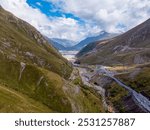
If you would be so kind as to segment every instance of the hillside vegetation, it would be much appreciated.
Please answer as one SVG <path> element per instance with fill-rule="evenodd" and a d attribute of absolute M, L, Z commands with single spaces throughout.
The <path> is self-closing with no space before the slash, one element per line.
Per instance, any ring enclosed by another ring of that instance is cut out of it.
<path fill-rule="evenodd" d="M 129 86 L 138 92 L 141 93 L 150 99 L 150 64 L 145 64 L 141 65 L 138 65 L 131 69 L 128 73 L 124 74 L 117 75 L 117 79 L 118 78 L 128 85 Z"/>
<path fill-rule="evenodd" d="M 72 67 L 70 63 L 64 58 L 62 56 L 58 51 L 54 49 L 52 45 L 46 41 L 44 37 L 33 27 L 24 21 L 19 19 L 10 13 L 6 11 L 0 6 L 0 29 L 1 27 L 0 36 L 0 112 L 87 112 L 97 112 L 101 109 L 91 104 L 96 101 L 98 105 L 101 100 L 95 97 L 94 95 L 90 98 L 86 100 L 81 99 L 87 95 L 81 91 L 79 99 L 78 96 L 70 100 L 70 91 L 67 90 L 68 94 L 64 90 L 64 86 L 68 87 L 68 88 L 72 86 L 72 82 L 66 85 L 66 83 L 72 72 Z M 74 106 L 72 104 L 73 100 L 76 102 L 75 106 L 79 106 L 82 108 L 87 102 L 91 105 L 87 105 L 86 108 L 78 111 L 74 110 Z M 91 95 L 91 93 L 89 90 L 88 94 Z M 79 101 L 82 100 L 82 103 Z"/>

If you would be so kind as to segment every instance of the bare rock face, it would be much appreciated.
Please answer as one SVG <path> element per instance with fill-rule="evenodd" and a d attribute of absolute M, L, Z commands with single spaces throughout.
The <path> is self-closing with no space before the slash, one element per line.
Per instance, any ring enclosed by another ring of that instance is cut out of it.
<path fill-rule="evenodd" d="M 149 57 L 139 55 L 135 55 L 134 60 L 134 64 L 142 64 L 150 61 Z"/>
<path fill-rule="evenodd" d="M 143 56 L 142 58 L 140 55 L 136 55 L 134 59 L 134 63 L 137 64 L 145 63 L 144 62 Z"/>
<path fill-rule="evenodd" d="M 112 81 L 113 80 L 108 77 L 102 76 L 97 76 L 99 77 L 94 77 L 92 78 L 92 82 L 97 85 L 99 85 L 103 88 L 106 88 L 104 87 L 112 82 Z"/>

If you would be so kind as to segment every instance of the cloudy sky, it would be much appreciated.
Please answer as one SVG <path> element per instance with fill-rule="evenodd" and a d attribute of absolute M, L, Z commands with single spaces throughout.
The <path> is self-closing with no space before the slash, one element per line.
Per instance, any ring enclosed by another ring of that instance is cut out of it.
<path fill-rule="evenodd" d="M 150 18 L 150 0 L 0 0 L 0 4 L 2 7 L 16 15 L 18 17 L 28 22 L 36 28 L 43 34 L 51 38 L 59 38 L 68 39 L 76 41 L 79 41 L 89 36 L 98 34 L 100 31 L 104 30 L 113 33 L 124 32 L 132 28 L 142 22 Z"/>

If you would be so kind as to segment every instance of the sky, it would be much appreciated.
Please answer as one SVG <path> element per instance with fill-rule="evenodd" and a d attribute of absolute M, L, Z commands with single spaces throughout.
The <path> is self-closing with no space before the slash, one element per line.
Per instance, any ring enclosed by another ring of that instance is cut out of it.
<path fill-rule="evenodd" d="M 85 38 L 91 36 L 99 34 L 103 30 L 112 33 L 120 33 L 125 32 L 141 23 L 150 18 L 150 0 L 0 0 L 0 5 L 5 9 L 9 11 L 18 17 L 26 21 L 32 25 L 44 35 L 50 38 L 56 38 L 67 39 L 75 41 L 80 41 Z"/>

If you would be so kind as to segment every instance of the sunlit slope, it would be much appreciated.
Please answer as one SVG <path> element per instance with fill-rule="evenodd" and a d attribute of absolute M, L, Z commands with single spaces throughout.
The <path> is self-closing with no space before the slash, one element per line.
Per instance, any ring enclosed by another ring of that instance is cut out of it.
<path fill-rule="evenodd" d="M 0 112 L 51 112 L 53 111 L 46 106 L 36 101 L 31 98 L 27 97 L 27 96 L 20 93 L 16 91 L 9 88 L 5 87 L 1 85 L 0 86 Z"/>
<path fill-rule="evenodd" d="M 99 101 L 101 104 L 101 99 L 99 99 L 88 90 L 88 95 L 92 95 L 85 99 L 87 93 L 84 93 L 82 89 L 78 96 L 70 100 L 70 91 L 64 91 L 64 86 L 68 87 L 68 90 L 72 86 L 72 82 L 66 86 L 66 81 L 67 83 L 69 78 L 72 71 L 72 67 L 69 62 L 60 55 L 44 38 L 36 29 L 27 23 L 19 19 L 11 14 L 0 7 L 0 69 L 0 112 L 84 112 L 88 111 L 89 112 L 101 112 L 99 108 Z M 86 106 L 86 108 L 79 111 L 74 111 L 72 104 L 73 102 L 77 103 L 74 105 L 81 107 Z M 94 104 L 96 100 L 96 110 Z M 86 105 L 84 104 L 89 103 Z"/>
<path fill-rule="evenodd" d="M 12 59 L 33 64 L 37 64 L 36 65 L 52 71 L 59 74 L 61 76 L 65 77 L 65 78 L 69 77 L 69 76 L 71 72 L 71 68 L 68 64 L 68 61 L 63 58 L 44 38 L 36 29 L 27 23 L 17 18 L 8 12 L 7 12 L 1 8 L 0 9 L 0 30 L 1 28 L 0 35 L 0 50 L 1 54 L 5 54 L 11 59 Z"/>
<path fill-rule="evenodd" d="M 62 57 L 43 37 L 36 29 L 27 23 L 17 18 L 8 12 L 0 8 L 0 30 L 1 28 L 0 35 L 0 84 L 16 91 L 19 93 L 26 95 L 28 103 L 28 98 L 32 98 L 32 99 L 37 101 L 43 105 L 43 104 L 48 107 L 42 112 L 48 112 L 48 108 L 53 111 L 58 112 L 71 112 L 71 106 L 62 89 L 63 84 L 62 79 L 65 78 L 67 79 L 70 75 L 72 69 L 67 60 Z M 16 101 L 17 96 L 16 98 L 13 94 L 12 99 L 20 104 L 19 101 L 19 97 Z M 5 98 L 9 94 L 5 92 L 0 98 L 4 99 L 5 94 Z M 32 108 L 28 111 L 33 112 L 37 112 L 38 110 Z M 8 112 L 8 110 L 3 108 L 4 112 Z M 20 109 L 16 109 L 17 112 L 20 112 Z M 11 113 L 14 110 L 9 109 Z M 7 103 L 10 104 L 6 100 Z M 9 98 L 12 96 L 8 97 Z"/>

